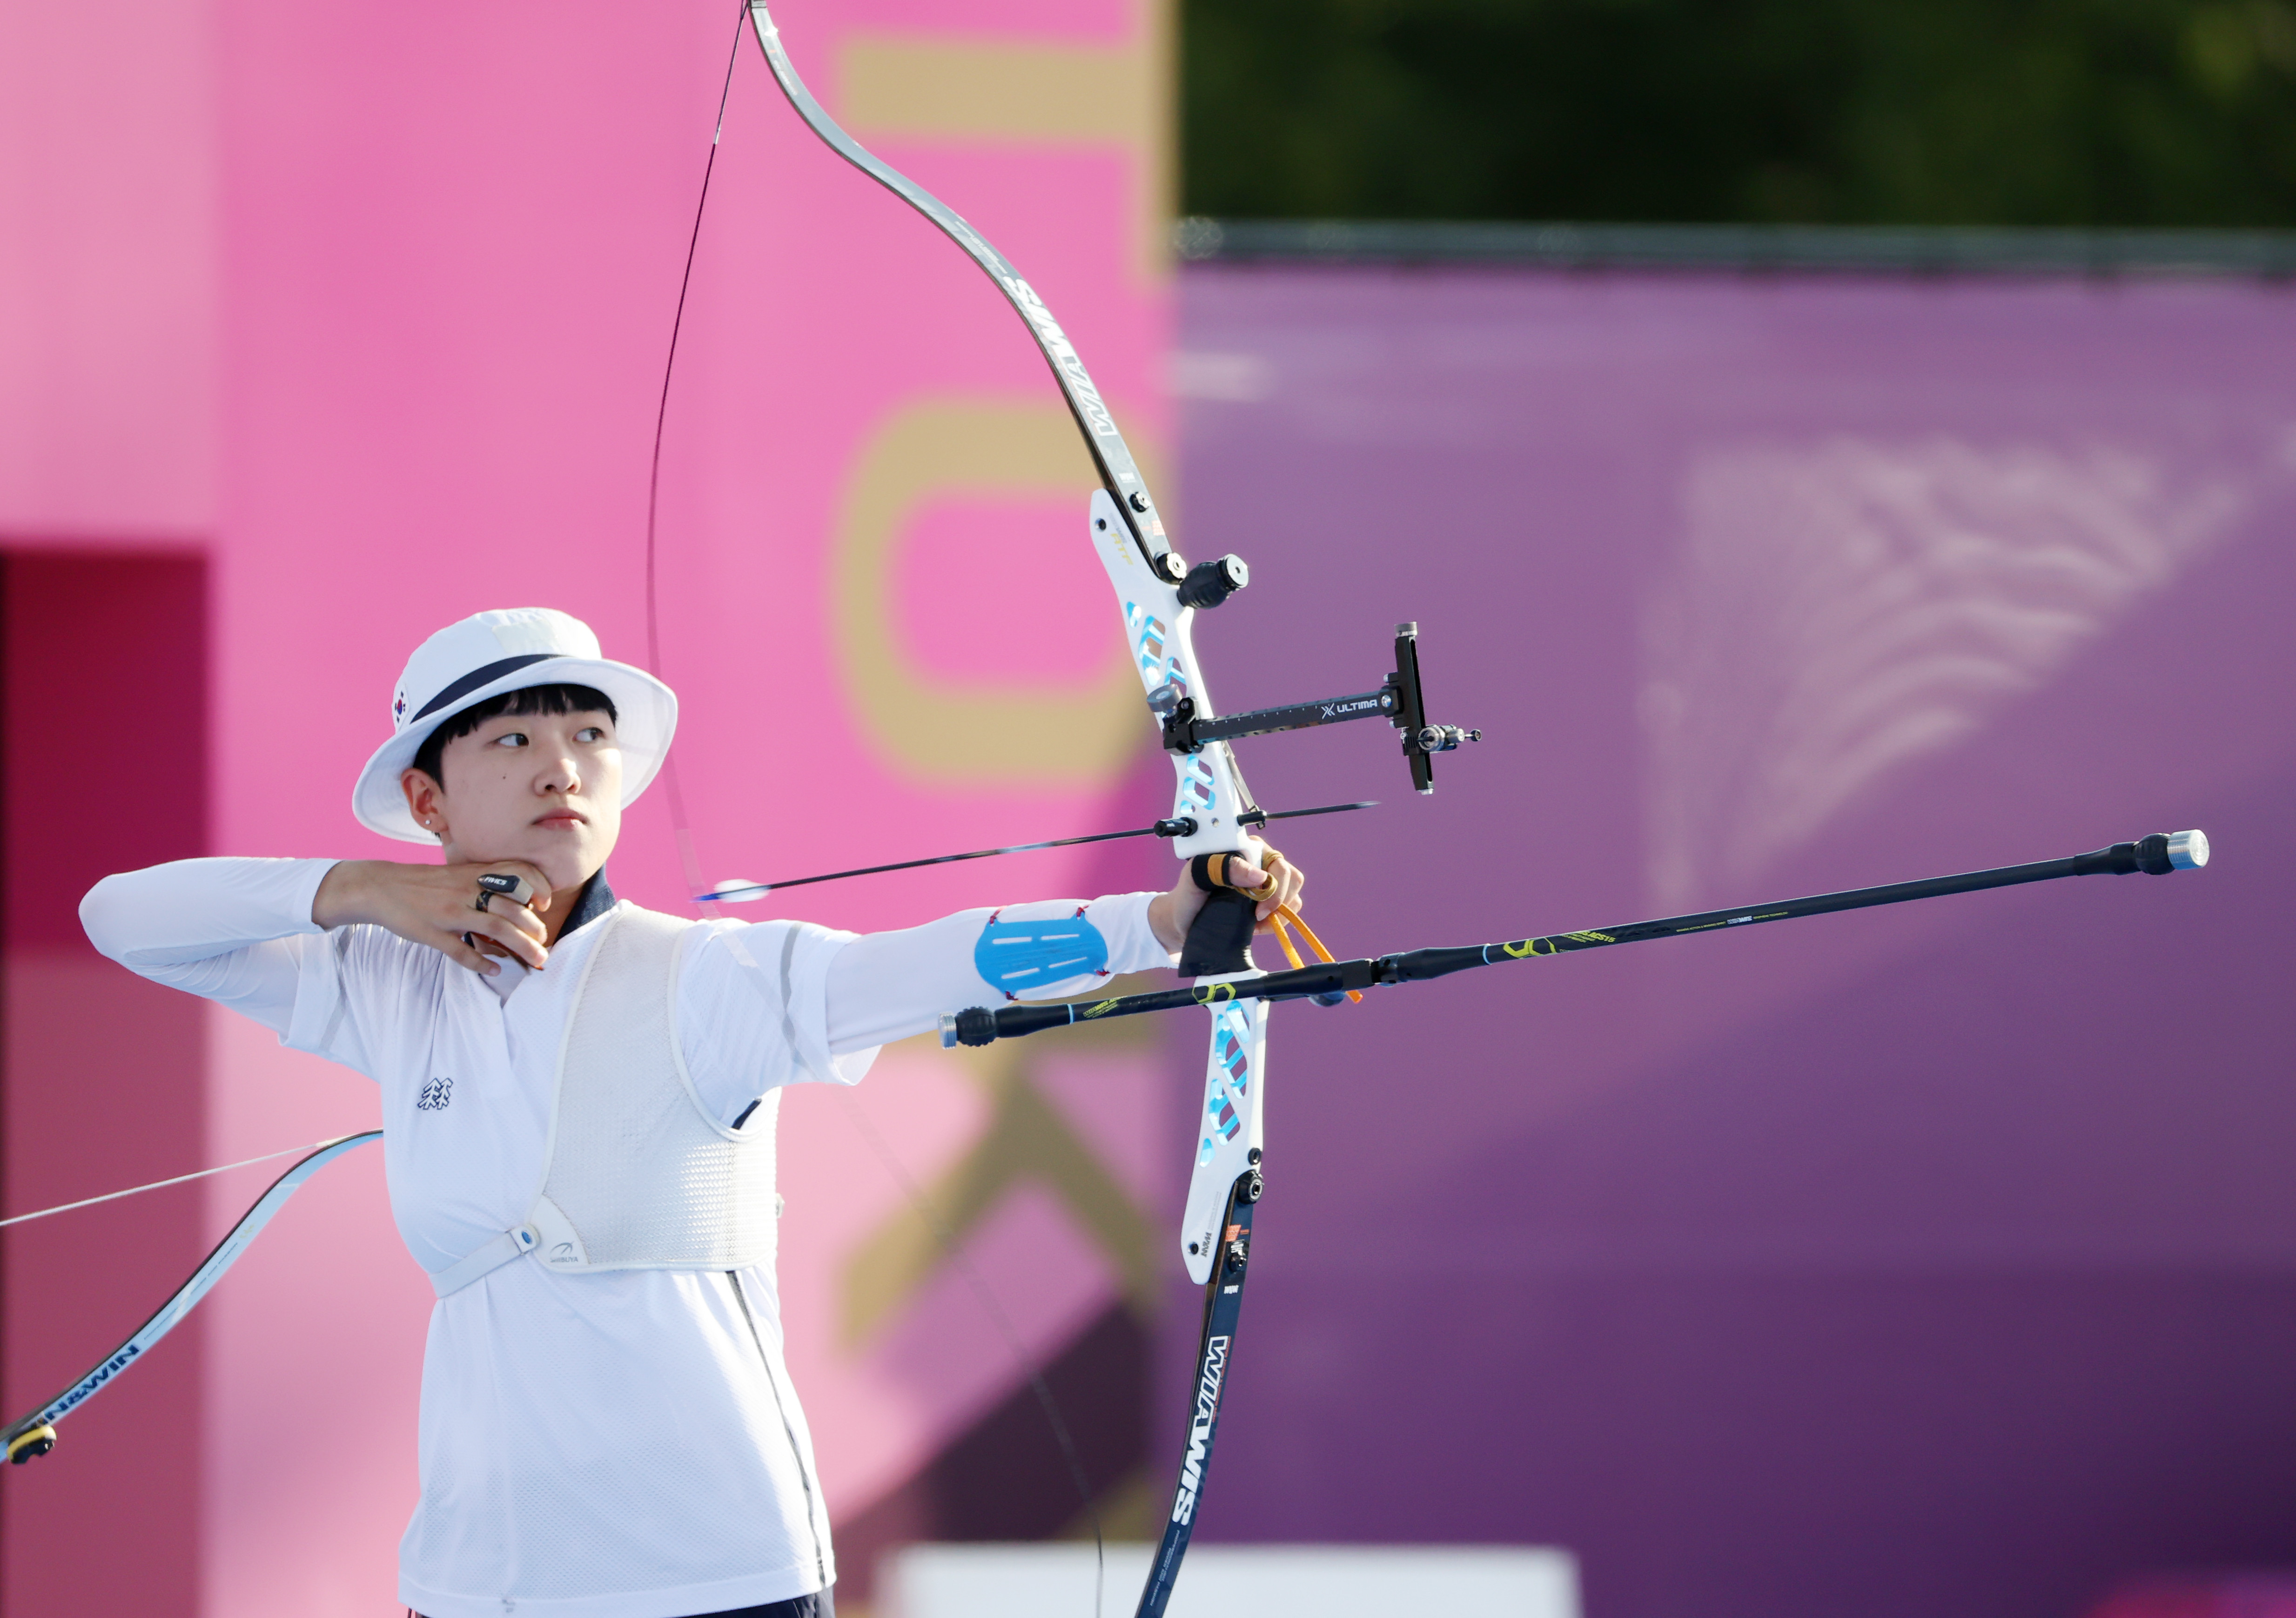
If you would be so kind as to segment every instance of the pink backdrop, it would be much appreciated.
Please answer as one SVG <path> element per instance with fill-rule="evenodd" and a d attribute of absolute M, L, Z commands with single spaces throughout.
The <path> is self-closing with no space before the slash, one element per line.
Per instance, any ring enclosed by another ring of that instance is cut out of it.
<path fill-rule="evenodd" d="M 646 467 L 671 312 L 734 14 L 716 5 L 318 8 L 261 0 L 184 1 L 131 17 L 14 1 L 0 8 L 0 538 L 12 554 L 117 557 L 164 544 L 195 563 L 161 615 L 209 649 L 203 669 L 132 664 L 204 713 L 204 747 L 157 778 L 137 747 L 85 747 L 46 811 L 92 815 L 121 794 L 177 834 L 156 854 L 406 855 L 357 831 L 345 803 L 406 651 L 439 624 L 487 605 L 554 604 L 587 619 L 612 654 L 643 659 Z M 703 874 L 764 877 L 1139 820 L 1158 809 L 1103 697 L 1123 663 L 1104 589 L 1080 542 L 1088 465 L 1046 429 L 1057 398 L 1034 349 L 986 279 L 927 225 L 814 143 L 743 43 L 668 411 L 660 526 L 663 671 L 685 698 L 681 777 Z M 428 1289 L 396 1240 L 371 1154 L 323 1175 L 136 1379 L 196 1401 L 178 1431 L 138 1424 L 125 1390 L 72 1418 L 54 1457 L 7 1476 L 0 1506 L 9 1610 L 390 1613 L 396 1540 L 413 1499 L 413 1406 Z M 865 1096 L 800 1096 L 785 1113 L 784 1282 L 794 1362 L 840 1526 L 894 1497 L 1012 1392 L 1013 1357 L 937 1252 L 870 1131 L 933 1195 L 988 1187 L 951 1215 L 982 1275 L 1005 1275 L 1025 1244 L 1044 1280 L 1004 1302 L 1026 1351 L 1042 1358 L 1144 1311 L 1153 1052 L 1137 1046 L 965 1068 L 922 1047 L 891 1052 Z M 1163 35 L 1153 0 L 791 0 L 778 19 L 814 88 L 890 160 L 945 195 L 1021 266 L 1073 334 L 1152 469 L 1167 423 L 1156 381 L 1169 311 L 1148 223 L 1161 208 Z M 87 1044 L 89 1023 L 176 1015 L 70 936 L 70 892 L 133 839 L 106 838 L 59 864 L 38 815 L 12 817 L 10 869 L 49 868 L 39 916 L 10 933 L 7 1211 L 367 1126 L 371 1088 L 218 1016 L 150 1060 Z M 258 1169 L 140 1203 L 144 1269 L 70 1216 L 11 1233 L 4 1394 L 12 1415 L 48 1393 L 137 1319 L 265 1182 Z M 966 904 L 1161 881 L 1158 866 L 1087 852 L 810 891 L 775 909 L 855 929 L 901 924 Z M 664 792 L 636 808 L 612 874 L 624 895 L 676 909 L 685 891 Z M 993 1117 L 1039 1116 L 1031 1155 L 966 1178 Z M 155 1455 L 189 1458 L 124 1541 L 111 1511 Z M 73 608 L 59 654 L 98 657 L 121 623 L 97 601 Z M 1084 68 L 1115 87 L 1087 106 L 1024 93 Z M 942 703 L 924 731 L 900 719 L 919 691 Z M 896 1517 L 930 1532 L 934 1507 L 911 1500 Z M 963 454 L 912 455 L 945 429 Z"/>

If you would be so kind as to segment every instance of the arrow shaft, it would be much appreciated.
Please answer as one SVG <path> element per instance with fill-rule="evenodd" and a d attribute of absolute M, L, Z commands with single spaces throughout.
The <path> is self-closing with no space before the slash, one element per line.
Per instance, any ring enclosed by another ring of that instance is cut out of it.
<path fill-rule="evenodd" d="M 1147 836 L 1169 837 L 1183 834 L 1175 822 L 1166 821 L 1149 827 L 1082 835 L 914 859 L 765 883 L 729 883 L 696 896 L 696 902 L 749 902 L 770 891 L 826 882 L 1018 853 Z M 1376 806 L 1372 801 L 1268 813 L 1259 817 L 1262 823 L 1357 810 Z"/>

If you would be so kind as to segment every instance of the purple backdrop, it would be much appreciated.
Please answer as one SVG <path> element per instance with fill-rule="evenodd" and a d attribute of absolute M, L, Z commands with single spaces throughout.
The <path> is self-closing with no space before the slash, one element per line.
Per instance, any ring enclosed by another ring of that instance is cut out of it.
<path fill-rule="evenodd" d="M 1390 733 L 1366 726 L 1247 743 L 1246 770 L 1270 807 L 1378 794 L 1376 813 L 1286 829 L 1315 877 L 1313 916 L 1341 954 L 1500 938 L 2063 854 L 2155 830 L 2206 827 L 2219 858 L 2197 876 L 2103 878 L 1503 968 L 1278 1017 L 1269 1111 L 1271 1196 L 1203 1532 L 1222 1540 L 1534 1540 L 1580 1554 L 1590 1618 L 2077 1614 L 2138 1570 L 2296 1560 L 2296 1119 L 2287 935 L 2296 469 L 2296 302 L 2276 287 L 1208 267 L 1184 278 L 1185 544 L 1191 556 L 1242 552 L 1256 584 L 1198 632 L 1226 707 L 1365 688 L 1381 674 L 1392 620 L 1417 618 L 1435 717 L 1488 732 L 1414 801 Z M 1160 1366 L 1184 1366 L 1193 1312 L 1176 1300 Z M 1179 1433 L 1178 1388 L 1163 1388 L 1157 1453 Z"/>

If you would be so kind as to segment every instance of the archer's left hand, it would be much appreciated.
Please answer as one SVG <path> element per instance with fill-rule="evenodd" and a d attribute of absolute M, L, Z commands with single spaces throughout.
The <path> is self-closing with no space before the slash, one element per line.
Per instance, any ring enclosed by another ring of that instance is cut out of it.
<path fill-rule="evenodd" d="M 1287 906 L 1297 913 L 1305 883 L 1305 874 L 1259 838 L 1250 838 L 1242 853 L 1230 858 L 1226 873 L 1228 885 L 1248 892 L 1265 886 L 1267 891 L 1259 894 L 1256 908 L 1257 932 L 1273 931 L 1272 918 L 1279 907 Z M 1173 888 L 1152 902 L 1148 917 L 1158 941 L 1175 953 L 1181 949 L 1189 928 L 1208 897 L 1195 883 L 1185 861 Z"/>

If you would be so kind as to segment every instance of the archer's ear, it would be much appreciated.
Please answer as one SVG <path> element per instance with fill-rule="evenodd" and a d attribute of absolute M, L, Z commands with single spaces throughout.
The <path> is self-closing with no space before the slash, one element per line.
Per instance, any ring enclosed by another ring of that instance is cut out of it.
<path fill-rule="evenodd" d="M 426 771 L 410 768 L 402 773 L 400 783 L 411 815 L 418 824 L 443 841 L 447 828 L 444 805 L 444 789 Z"/>

